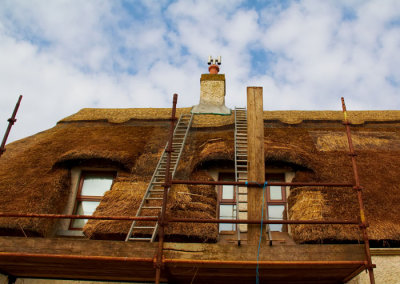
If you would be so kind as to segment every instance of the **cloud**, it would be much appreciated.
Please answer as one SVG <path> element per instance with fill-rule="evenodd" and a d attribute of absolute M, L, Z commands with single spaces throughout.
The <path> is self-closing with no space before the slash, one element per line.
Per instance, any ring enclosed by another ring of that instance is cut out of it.
<path fill-rule="evenodd" d="M 350 109 L 399 109 L 400 63 L 400 1 L 317 1 L 313 0 L 295 1 L 269 1 L 267 5 L 261 2 L 235 1 L 129 1 L 6 1 L 0 2 L 0 126 L 3 130 L 19 94 L 24 95 L 17 121 L 9 141 L 21 138 L 53 126 L 60 119 L 85 107 L 170 107 L 172 93 L 179 93 L 178 106 L 190 106 L 199 103 L 199 74 L 207 72 L 206 57 L 222 55 L 221 71 L 227 75 L 227 106 L 244 106 L 246 102 L 246 86 L 264 86 L 264 109 L 340 109 L 340 97 L 344 95 Z"/>

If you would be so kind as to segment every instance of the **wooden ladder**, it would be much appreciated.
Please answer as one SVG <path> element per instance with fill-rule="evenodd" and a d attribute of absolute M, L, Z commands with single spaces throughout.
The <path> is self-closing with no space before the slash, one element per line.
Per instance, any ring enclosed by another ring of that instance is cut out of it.
<path fill-rule="evenodd" d="M 161 211 L 163 198 L 166 168 L 167 158 L 167 150 L 168 142 L 162 153 L 147 189 L 144 195 L 141 203 L 136 213 L 136 217 L 156 217 L 158 218 Z M 172 178 L 174 177 L 193 119 L 193 114 L 182 114 L 179 119 L 174 130 L 172 146 L 173 150 L 171 158 L 170 169 Z M 158 228 L 158 221 L 133 221 L 126 237 L 125 241 L 148 241 L 153 242 L 157 236 Z"/>

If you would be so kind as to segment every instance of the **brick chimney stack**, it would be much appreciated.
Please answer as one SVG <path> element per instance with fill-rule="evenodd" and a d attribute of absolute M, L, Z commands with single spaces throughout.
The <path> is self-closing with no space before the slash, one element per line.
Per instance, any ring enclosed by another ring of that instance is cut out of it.
<path fill-rule="evenodd" d="M 208 62 L 209 66 L 209 74 L 202 74 L 200 80 L 200 103 L 192 108 L 193 113 L 213 114 L 217 114 L 226 115 L 231 113 L 231 110 L 225 106 L 225 74 L 218 74 L 220 69 L 218 65 L 221 65 L 221 59 L 220 55 L 217 59 L 213 59 L 210 55 Z"/>

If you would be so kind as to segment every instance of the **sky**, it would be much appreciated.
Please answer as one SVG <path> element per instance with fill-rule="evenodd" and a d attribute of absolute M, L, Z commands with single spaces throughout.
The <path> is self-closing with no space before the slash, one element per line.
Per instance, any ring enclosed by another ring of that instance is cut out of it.
<path fill-rule="evenodd" d="M 122 108 L 171 107 L 173 93 L 178 93 L 178 108 L 198 105 L 200 90 L 199 80 L 202 73 L 208 73 L 207 56 L 222 56 L 221 73 L 226 74 L 226 106 L 246 106 L 246 86 L 263 86 L 264 110 L 341 110 L 340 97 L 344 96 L 349 110 L 400 110 L 400 0 L 332 0 L 264 1 L 150 0 L 146 1 L 110 0 L 24 0 L 1 0 L 0 5 L 0 136 L 2 136 L 19 95 L 24 97 L 8 142 L 14 141 L 52 127 L 61 119 L 84 108 Z"/>

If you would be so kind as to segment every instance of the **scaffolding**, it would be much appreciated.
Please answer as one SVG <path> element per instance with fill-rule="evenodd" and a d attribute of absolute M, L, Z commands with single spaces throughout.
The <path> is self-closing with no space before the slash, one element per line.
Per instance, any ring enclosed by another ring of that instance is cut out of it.
<path fill-rule="evenodd" d="M 363 266 L 369 273 L 370 284 L 375 283 L 373 270 L 376 266 L 372 263 L 368 236 L 367 231 L 368 223 L 366 218 L 362 195 L 363 187 L 360 185 L 356 160 L 356 154 L 353 146 L 350 128 L 351 124 L 348 119 L 344 98 L 341 98 L 344 117 L 343 123 L 345 126 L 349 147 L 349 155 L 351 156 L 354 180 L 354 183 L 282 182 L 268 182 L 268 185 L 275 186 L 321 186 L 329 188 L 353 189 L 357 194 L 357 198 L 359 206 L 360 216 L 360 220 L 248 220 L 240 220 L 237 215 L 235 219 L 204 219 L 182 218 L 166 218 L 166 207 L 168 200 L 168 192 L 172 185 L 176 184 L 199 185 L 220 185 L 249 186 L 262 188 L 264 182 L 199 181 L 189 180 L 173 180 L 170 169 L 171 165 L 171 158 L 173 151 L 172 144 L 174 128 L 176 119 L 175 114 L 176 114 L 177 94 L 174 94 L 169 135 L 169 141 L 166 150 L 167 155 L 163 198 L 161 211 L 158 217 L 101 216 L 73 215 L 43 214 L 28 213 L 24 214 L 4 213 L 0 213 L 0 217 L 26 217 L 30 218 L 77 219 L 116 220 L 143 221 L 157 221 L 159 226 L 158 235 L 158 244 L 156 250 L 155 258 L 124 258 L 124 261 L 131 262 L 135 262 L 140 261 L 153 263 L 155 268 L 155 283 L 159 284 L 162 269 L 166 263 L 182 263 L 201 264 L 208 263 L 226 265 L 224 264 L 249 265 L 274 265 L 278 266 L 293 265 L 300 267 L 304 265 L 328 265 L 353 264 Z M 250 261 L 204 260 L 170 259 L 164 257 L 164 241 L 165 229 L 168 224 L 173 222 L 190 223 L 211 223 L 250 224 L 319 224 L 324 225 L 329 224 L 352 225 L 357 225 L 362 233 L 364 242 L 365 260 L 361 261 Z M 60 255 L 59 258 L 69 258 L 113 259 L 113 257 L 91 256 L 70 256 Z M 11 256 L 15 256 L 19 253 L 7 253 Z"/>
<path fill-rule="evenodd" d="M 5 150 L 5 145 L 7 141 L 8 137 L 12 127 L 17 120 L 16 117 L 17 112 L 19 108 L 21 100 L 22 100 L 22 95 L 20 95 L 17 102 L 12 114 L 11 118 L 10 118 L 7 120 L 9 123 L 3 138 L 2 142 L 0 146 L 0 158 L 2 155 L 6 149 Z"/>

